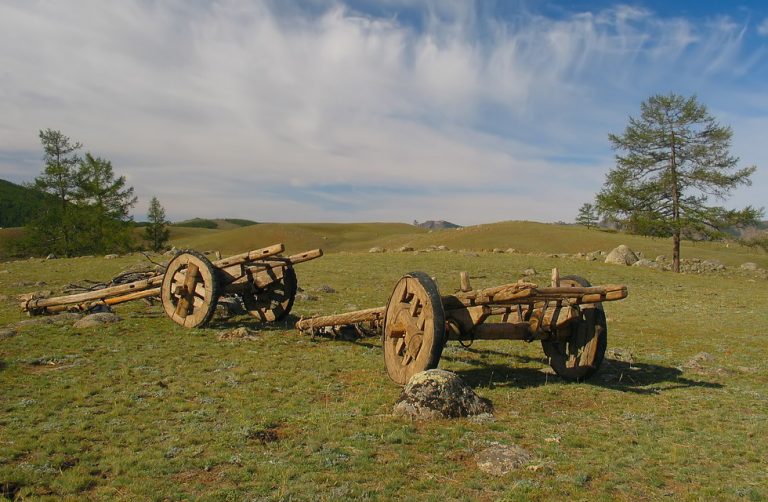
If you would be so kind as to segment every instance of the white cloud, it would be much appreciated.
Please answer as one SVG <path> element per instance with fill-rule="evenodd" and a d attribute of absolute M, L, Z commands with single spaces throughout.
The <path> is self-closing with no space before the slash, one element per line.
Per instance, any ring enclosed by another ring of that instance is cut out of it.
<path fill-rule="evenodd" d="M 39 159 L 36 131 L 46 127 L 57 128 L 113 162 L 136 188 L 142 202 L 136 212 L 140 219 L 151 195 L 157 195 L 172 217 L 219 215 L 278 221 L 317 220 L 424 219 L 423 213 L 467 223 L 503 218 L 566 219 L 599 189 L 600 178 L 611 158 L 605 135 L 619 128 L 647 95 L 716 75 L 747 71 L 759 61 L 743 56 L 743 28 L 726 20 L 698 26 L 682 19 L 664 19 L 630 6 L 554 19 L 528 13 L 511 20 L 483 19 L 468 2 L 403 2 L 426 11 L 422 30 L 397 17 L 374 18 L 333 3 L 316 15 L 280 4 L 229 1 L 209 4 L 129 1 L 116 3 L 91 0 L 72 5 L 16 1 L 0 6 L 0 152 L 26 150 Z M 566 205 L 534 204 L 537 189 Z M 588 164 L 557 160 L 571 156 L 590 158 Z M 2 161 L 0 176 L 19 174 Z"/>
<path fill-rule="evenodd" d="M 758 33 L 763 36 L 768 36 L 768 18 L 765 18 L 760 24 L 757 29 Z"/>

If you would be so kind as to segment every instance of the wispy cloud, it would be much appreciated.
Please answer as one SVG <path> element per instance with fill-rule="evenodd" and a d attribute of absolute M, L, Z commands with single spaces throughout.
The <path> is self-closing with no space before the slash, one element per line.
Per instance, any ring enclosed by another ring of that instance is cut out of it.
<path fill-rule="evenodd" d="M 768 36 L 768 17 L 767 17 L 759 24 L 757 30 L 760 35 L 764 36 Z"/>
<path fill-rule="evenodd" d="M 114 162 L 117 170 L 127 175 L 141 197 L 140 218 L 150 196 L 156 193 L 172 217 L 217 214 L 267 220 L 345 220 L 450 218 L 465 223 L 507 218 L 566 219 L 597 190 L 612 157 L 605 134 L 618 130 L 651 92 L 694 92 L 714 88 L 720 79 L 736 79 L 757 69 L 765 72 L 765 61 L 744 45 L 745 26 L 725 17 L 697 22 L 627 6 L 553 16 L 522 10 L 517 15 L 499 17 L 470 2 L 390 2 L 375 12 L 365 2 L 352 5 L 318 1 L 299 8 L 295 4 L 230 1 L 211 3 L 125 1 L 117 3 L 92 0 L 72 5 L 17 1 L 1 4 L 0 8 L 0 151 L 27 151 L 30 159 L 39 159 L 36 130 L 47 127 L 58 128 Z M 0 157 L 0 174 L 21 178 L 16 164 Z"/>

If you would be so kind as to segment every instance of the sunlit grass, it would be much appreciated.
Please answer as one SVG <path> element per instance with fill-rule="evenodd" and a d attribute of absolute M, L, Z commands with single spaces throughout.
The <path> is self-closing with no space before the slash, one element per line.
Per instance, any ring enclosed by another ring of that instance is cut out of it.
<path fill-rule="evenodd" d="M 319 299 L 295 304 L 295 317 L 383 305 L 401 274 L 420 269 L 435 277 L 443 293 L 458 288 L 458 271 L 469 270 L 476 288 L 517 280 L 525 268 L 537 268 L 536 280 L 547 283 L 551 267 L 601 283 L 627 283 L 631 295 L 624 301 L 606 304 L 610 348 L 632 353 L 633 363 L 610 359 L 590 383 L 568 384 L 549 374 L 538 343 L 477 341 L 468 349 L 448 345 L 440 366 L 456 372 L 496 405 L 495 422 L 486 425 L 463 420 L 412 423 L 389 415 L 401 389 L 388 380 L 377 339 L 346 342 L 297 334 L 288 322 L 261 328 L 250 317 L 215 321 L 208 329 L 186 330 L 165 319 L 158 308 L 135 302 L 115 308 L 124 321 L 99 329 L 74 329 L 69 323 L 22 326 L 14 337 L 0 340 L 0 487 L 6 495 L 108 499 L 272 499 L 293 500 L 394 499 L 595 499 L 599 500 L 678 499 L 759 500 L 767 497 L 768 364 L 765 360 L 768 326 L 766 281 L 743 275 L 683 275 L 563 258 L 482 252 L 475 257 L 452 253 L 335 253 L 296 267 L 301 288 L 311 291 L 327 283 L 339 293 L 313 293 Z M 110 260 L 96 258 L 2 263 L 0 279 L 0 326 L 25 320 L 12 296 L 37 289 L 58 290 L 72 281 L 107 279 L 127 267 L 146 262 L 141 255 Z M 493 442 L 519 445 L 534 453 L 539 469 L 518 471 L 497 479 L 476 469 L 473 455 Z M 218 340 L 217 332 L 241 324 L 260 331 L 256 341 Z M 715 358 L 690 371 L 682 366 L 701 350 Z"/>

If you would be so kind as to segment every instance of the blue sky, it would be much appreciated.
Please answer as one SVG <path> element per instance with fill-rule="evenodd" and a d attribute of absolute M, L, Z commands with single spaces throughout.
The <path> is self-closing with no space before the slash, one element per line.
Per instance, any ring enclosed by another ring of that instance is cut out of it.
<path fill-rule="evenodd" d="M 510 219 L 571 222 L 581 204 L 593 200 L 614 160 L 607 134 L 621 132 L 642 101 L 657 93 L 695 94 L 721 122 L 734 128 L 733 150 L 744 166 L 758 165 L 752 186 L 736 191 L 726 206 L 764 205 L 768 188 L 768 9 L 763 2 L 678 1 L 612 2 L 350 0 L 256 1 L 152 1 L 146 0 L 61 2 L 0 0 L 0 177 L 16 182 L 31 181 L 42 169 L 38 130 L 54 128 L 85 144 L 85 149 L 112 161 L 117 172 L 126 176 L 139 196 L 135 219 L 144 219 L 150 197 L 156 195 L 174 221 L 190 217 L 239 217 L 265 221 L 402 221 L 447 219 L 463 225 Z"/>

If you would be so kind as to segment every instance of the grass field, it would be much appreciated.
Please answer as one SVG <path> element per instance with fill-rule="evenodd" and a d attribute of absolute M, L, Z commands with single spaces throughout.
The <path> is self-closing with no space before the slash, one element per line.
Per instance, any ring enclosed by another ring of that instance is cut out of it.
<path fill-rule="evenodd" d="M 629 240 L 626 236 L 584 231 L 570 240 L 556 228 L 548 238 L 542 227 L 531 227 L 531 242 L 514 233 L 530 224 L 510 222 L 468 238 L 465 230 L 427 233 L 393 226 L 348 228 L 320 226 L 308 236 L 276 228 L 255 238 L 246 233 L 265 225 L 218 232 L 220 236 L 233 235 L 231 252 L 287 240 L 289 253 L 318 246 L 337 251 L 297 267 L 300 285 L 309 292 L 327 283 L 340 293 L 315 293 L 317 301 L 296 302 L 295 317 L 383 305 L 397 279 L 405 272 L 422 269 L 436 278 L 443 292 L 456 290 L 459 271 L 469 270 L 476 288 L 517 280 L 525 268 L 535 267 L 538 281 L 547 283 L 551 267 L 601 283 L 626 283 L 631 294 L 626 300 L 605 304 L 609 328 L 609 355 L 601 371 L 588 383 L 566 383 L 548 372 L 540 345 L 521 342 L 475 342 L 468 350 L 449 343 L 439 366 L 457 373 L 496 406 L 495 421 L 483 424 L 463 419 L 413 423 L 390 415 L 401 389 L 388 380 L 376 338 L 352 342 L 300 335 L 290 328 L 296 317 L 274 326 L 259 326 L 250 318 L 216 319 L 208 329 L 185 330 L 166 319 L 158 308 L 135 302 L 116 307 L 122 321 L 104 328 L 74 329 L 70 323 L 25 325 L 0 343 L 0 489 L 5 497 L 92 499 L 327 500 L 361 499 L 502 500 L 765 500 L 768 496 L 768 325 L 766 281 L 743 274 L 679 275 L 647 269 L 524 254 L 402 253 L 369 254 L 353 247 L 444 244 L 454 248 L 513 247 L 523 251 L 570 252 L 609 249 L 613 239 Z M 129 266 L 145 262 L 140 255 L 111 260 L 95 258 L 0 263 L 0 327 L 24 320 L 13 295 L 37 289 L 55 290 L 82 279 L 107 279 Z M 474 455 L 494 442 L 519 445 L 535 455 L 529 467 L 498 478 L 477 470 Z M 688 248 L 732 265 L 751 260 L 765 267 L 765 255 L 711 244 Z M 229 252 L 211 232 L 192 233 L 177 243 Z M 218 332 L 240 325 L 259 330 L 256 340 L 218 340 Z M 666 241 L 625 242 L 651 255 Z M 687 368 L 686 363 L 703 351 L 711 357 Z"/>

